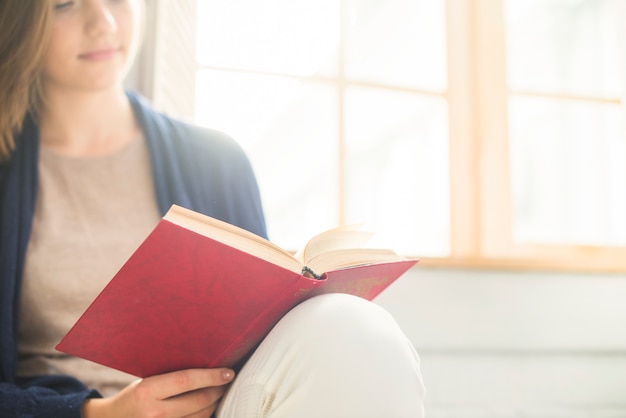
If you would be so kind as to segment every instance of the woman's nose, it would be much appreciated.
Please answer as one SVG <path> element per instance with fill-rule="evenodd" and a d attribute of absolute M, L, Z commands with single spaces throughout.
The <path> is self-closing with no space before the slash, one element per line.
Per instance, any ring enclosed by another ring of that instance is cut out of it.
<path fill-rule="evenodd" d="M 88 1 L 84 2 L 85 6 L 84 12 L 86 15 L 86 30 L 88 35 L 96 37 L 107 33 L 116 32 L 118 28 L 118 25 L 115 17 L 108 6 L 106 1 L 97 0 L 95 1 Z"/>

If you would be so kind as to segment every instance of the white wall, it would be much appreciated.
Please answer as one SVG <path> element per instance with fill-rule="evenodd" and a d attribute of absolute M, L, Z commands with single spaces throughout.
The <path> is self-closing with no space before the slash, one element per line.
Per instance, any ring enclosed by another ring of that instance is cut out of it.
<path fill-rule="evenodd" d="M 419 351 L 427 390 L 426 417 L 431 418 L 567 418 L 626 418 L 626 275 L 606 275 L 453 270 L 426 268 L 417 266 L 375 299 L 393 314 Z"/>

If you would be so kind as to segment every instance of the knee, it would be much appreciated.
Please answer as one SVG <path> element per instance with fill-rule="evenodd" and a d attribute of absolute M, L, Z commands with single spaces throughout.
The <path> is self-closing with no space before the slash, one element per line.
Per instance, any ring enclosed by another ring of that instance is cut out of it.
<path fill-rule="evenodd" d="M 296 307 L 285 317 L 280 340 L 286 349 L 284 358 L 293 358 L 296 365 L 289 365 L 299 370 L 306 370 L 305 376 L 315 376 L 321 374 L 336 380 L 338 385 L 354 383 L 356 377 L 377 382 L 376 385 L 403 385 L 408 393 L 416 399 L 422 399 L 424 395 L 424 388 L 421 377 L 419 357 L 413 346 L 396 321 L 385 309 L 378 305 L 361 298 L 344 294 L 326 294 L 309 299 Z M 343 379 L 340 375 L 344 373 L 350 376 Z"/>
<path fill-rule="evenodd" d="M 227 398 L 230 406 L 239 394 L 258 394 L 256 403 L 261 409 L 274 412 L 276 416 L 334 416 L 423 416 L 422 405 L 425 393 L 417 354 L 390 314 L 380 306 L 357 297 L 343 294 L 328 294 L 314 297 L 300 304 L 283 317 L 253 355 L 240 374 Z"/>
<path fill-rule="evenodd" d="M 304 331 L 304 337 L 318 341 L 327 340 L 336 346 L 345 340 L 351 346 L 357 343 L 365 344 L 380 343 L 387 343 L 391 340 L 396 340 L 405 345 L 407 340 L 396 321 L 385 309 L 374 303 L 355 296 L 344 294 L 327 294 L 314 297 L 302 303 L 287 314 L 283 320 Z"/>

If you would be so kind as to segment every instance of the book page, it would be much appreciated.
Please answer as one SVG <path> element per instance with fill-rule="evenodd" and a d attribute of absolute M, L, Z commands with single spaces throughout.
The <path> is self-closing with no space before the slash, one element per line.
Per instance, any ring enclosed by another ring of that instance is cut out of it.
<path fill-rule="evenodd" d="M 313 237 L 309 241 L 295 256 L 303 265 L 308 265 L 310 260 L 320 254 L 342 249 L 355 249 L 362 248 L 374 235 L 372 232 L 359 230 L 360 225 L 350 225 L 348 226 L 340 227 L 325 231 Z"/>
<path fill-rule="evenodd" d="M 331 271 L 351 267 L 379 263 L 398 261 L 406 261 L 408 259 L 395 253 L 393 250 L 383 249 L 359 248 L 361 249 L 339 249 L 324 253 L 320 253 L 308 260 L 307 265 L 309 268 L 318 274 Z"/>
<path fill-rule="evenodd" d="M 322 232 L 311 239 L 304 248 L 295 255 L 258 235 L 233 225 L 174 204 L 164 217 L 164 219 L 242 251 L 297 273 L 301 274 L 305 266 L 309 267 L 314 272 L 319 275 L 334 269 L 378 262 L 406 260 L 390 250 L 370 249 L 363 247 L 374 234 L 372 232 L 359 230 L 357 225 L 341 227 Z"/>
<path fill-rule="evenodd" d="M 190 230 L 221 242 L 227 245 L 300 274 L 304 266 L 292 254 L 262 237 L 244 229 L 208 216 L 176 205 L 173 205 L 163 218 Z"/>

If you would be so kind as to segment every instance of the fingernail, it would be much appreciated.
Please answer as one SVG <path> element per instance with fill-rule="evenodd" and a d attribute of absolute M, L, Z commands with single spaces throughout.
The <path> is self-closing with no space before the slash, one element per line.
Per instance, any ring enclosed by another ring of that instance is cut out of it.
<path fill-rule="evenodd" d="M 233 379 L 234 377 L 234 372 L 231 370 L 225 370 L 223 373 L 223 379 L 227 381 L 229 381 Z"/>

